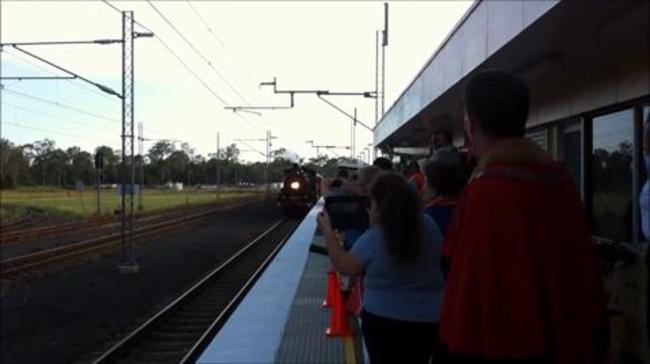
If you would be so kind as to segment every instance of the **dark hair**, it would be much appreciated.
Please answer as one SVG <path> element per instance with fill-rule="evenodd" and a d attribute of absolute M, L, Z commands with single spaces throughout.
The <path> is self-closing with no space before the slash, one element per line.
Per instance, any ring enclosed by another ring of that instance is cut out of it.
<path fill-rule="evenodd" d="M 422 230 L 418 198 L 415 191 L 408 185 L 403 177 L 394 173 L 385 173 L 377 176 L 370 189 L 370 196 L 377 204 L 379 215 L 379 224 L 386 240 L 389 254 L 397 263 L 405 263 L 413 260 L 417 257 L 423 234 Z"/>
<path fill-rule="evenodd" d="M 393 170 L 393 166 L 392 162 L 388 159 L 384 157 L 378 157 L 373 161 L 373 165 L 382 169 L 382 170 L 391 171 Z"/>
<path fill-rule="evenodd" d="M 523 137 L 525 130 L 525 125 L 529 111 L 529 92 L 526 83 L 513 74 L 496 70 L 490 70 L 481 72 L 471 77 L 465 86 L 464 95 L 464 102 L 465 110 L 471 122 L 475 123 L 485 135 L 496 138 Z"/>
<path fill-rule="evenodd" d="M 349 174 L 347 170 L 348 169 L 340 168 L 337 173 L 337 177 L 346 178 L 346 180 L 349 176 Z"/>
<path fill-rule="evenodd" d="M 452 142 L 453 144 L 453 132 L 450 128 L 441 127 L 436 129 L 432 132 L 432 136 L 438 135 L 442 135 L 445 139 L 445 140 L 451 144 Z"/>
<path fill-rule="evenodd" d="M 442 159 L 435 159 L 425 164 L 424 171 L 426 177 L 428 186 L 439 195 L 444 196 L 455 195 L 461 192 L 466 182 L 464 174 L 460 163 L 449 161 Z"/>
<path fill-rule="evenodd" d="M 418 163 L 414 161 L 413 161 L 409 163 L 406 170 L 407 173 L 415 173 L 420 171 L 420 167 Z"/>

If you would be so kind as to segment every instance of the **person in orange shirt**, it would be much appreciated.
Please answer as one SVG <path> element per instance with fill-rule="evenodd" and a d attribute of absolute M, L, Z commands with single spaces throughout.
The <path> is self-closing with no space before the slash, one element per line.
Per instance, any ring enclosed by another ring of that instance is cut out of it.
<path fill-rule="evenodd" d="M 405 172 L 407 183 L 417 192 L 420 197 L 424 191 L 425 185 L 425 176 L 421 171 L 418 163 L 414 161 L 409 164 Z"/>

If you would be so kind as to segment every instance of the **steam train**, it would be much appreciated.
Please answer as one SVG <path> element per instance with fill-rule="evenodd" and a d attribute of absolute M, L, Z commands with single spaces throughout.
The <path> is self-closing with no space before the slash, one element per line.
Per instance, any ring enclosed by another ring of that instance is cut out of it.
<path fill-rule="evenodd" d="M 291 216 L 299 216 L 306 213 L 314 203 L 318 200 L 320 193 L 320 178 L 315 171 L 305 167 L 301 167 L 295 164 L 290 168 L 285 170 L 283 184 L 278 197 L 278 203 L 286 215 Z"/>

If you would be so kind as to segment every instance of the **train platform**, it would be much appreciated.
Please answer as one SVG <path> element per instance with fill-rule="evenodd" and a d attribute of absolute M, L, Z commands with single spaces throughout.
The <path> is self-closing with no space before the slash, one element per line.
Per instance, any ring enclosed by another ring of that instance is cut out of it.
<path fill-rule="evenodd" d="M 327 290 L 327 273 L 330 268 L 329 258 L 325 255 L 309 252 L 310 245 L 324 246 L 324 238 L 317 233 L 316 215 L 323 207 L 322 199 L 310 211 L 265 271 L 238 306 L 226 323 L 206 348 L 197 361 L 202 364 L 225 363 L 366 363 L 359 325 L 353 317 L 347 316 L 355 334 L 351 337 L 329 337 L 324 333 L 330 322 L 331 309 L 321 307 Z"/>

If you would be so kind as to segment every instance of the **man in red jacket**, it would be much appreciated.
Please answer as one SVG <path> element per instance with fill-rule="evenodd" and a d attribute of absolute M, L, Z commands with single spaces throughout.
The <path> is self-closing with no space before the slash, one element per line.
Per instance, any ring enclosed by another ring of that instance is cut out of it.
<path fill-rule="evenodd" d="M 451 262 L 449 278 L 446 286 L 441 321 L 441 338 L 449 351 L 448 363 L 532 363 L 585 364 L 602 362 L 608 349 L 609 336 L 605 307 L 605 298 L 595 250 L 579 195 L 568 172 L 562 164 L 555 162 L 537 145 L 523 136 L 529 109 L 529 93 L 525 83 L 513 75 L 499 71 L 484 71 L 469 79 L 464 92 L 465 126 L 478 165 L 461 197 L 443 247 L 443 253 Z"/>

